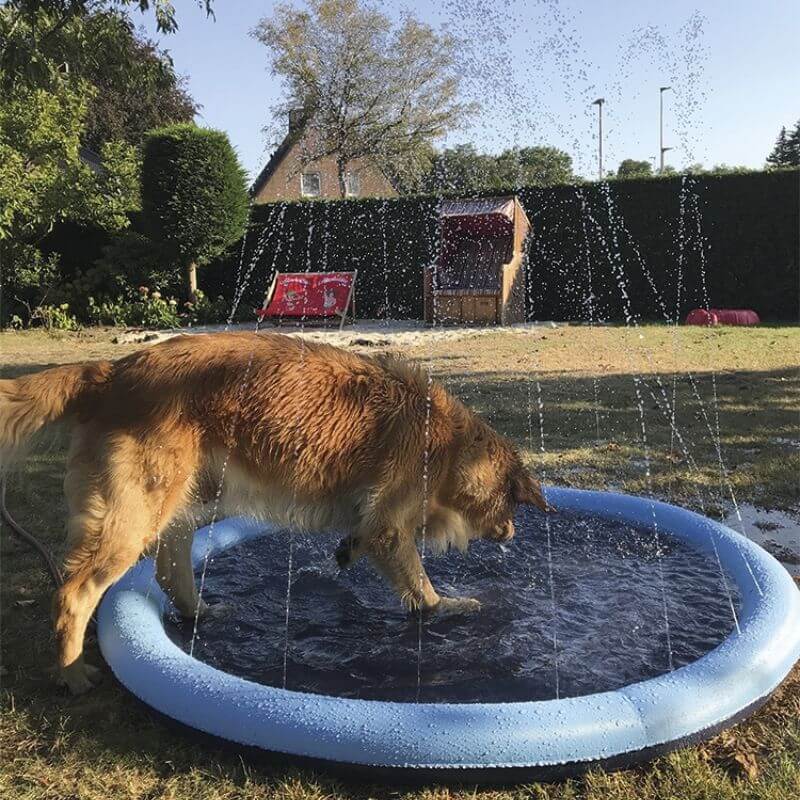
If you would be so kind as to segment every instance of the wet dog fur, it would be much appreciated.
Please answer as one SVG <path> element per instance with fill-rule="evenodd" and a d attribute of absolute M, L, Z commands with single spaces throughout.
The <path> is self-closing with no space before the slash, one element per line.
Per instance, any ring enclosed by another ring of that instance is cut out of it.
<path fill-rule="evenodd" d="M 112 363 L 103 361 L 55 368 L 13 380 L 0 380 L 0 469 L 8 466 L 30 436 L 51 422 L 65 421 L 72 431 L 64 487 L 68 505 L 66 579 L 52 600 L 59 675 L 73 693 L 90 689 L 97 672 L 83 661 L 83 639 L 88 621 L 101 596 L 146 550 L 155 551 L 158 581 L 182 615 L 193 616 L 199 602 L 189 555 L 193 531 L 213 518 L 239 513 L 310 531 L 335 529 L 349 532 L 335 553 L 342 568 L 366 555 L 410 609 L 456 612 L 478 609 L 475 599 L 440 597 L 427 577 L 416 544 L 421 535 L 433 549 L 464 548 L 476 537 L 504 541 L 514 536 L 513 515 L 517 503 L 532 503 L 547 508 L 538 484 L 526 470 L 513 446 L 421 371 L 394 358 L 365 356 L 279 334 L 223 333 L 177 337 Z"/>

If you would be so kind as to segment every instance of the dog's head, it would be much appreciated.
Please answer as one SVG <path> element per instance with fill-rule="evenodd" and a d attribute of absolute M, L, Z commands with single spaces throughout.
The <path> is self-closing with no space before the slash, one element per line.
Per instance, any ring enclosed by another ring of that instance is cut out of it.
<path fill-rule="evenodd" d="M 538 481 L 531 476 L 513 445 L 475 417 L 465 433 L 465 442 L 449 481 L 447 505 L 459 512 L 471 534 L 469 538 L 482 538 L 498 541 L 506 541 L 512 538 L 515 532 L 513 519 L 518 504 L 532 504 L 543 510 L 550 510 Z"/>

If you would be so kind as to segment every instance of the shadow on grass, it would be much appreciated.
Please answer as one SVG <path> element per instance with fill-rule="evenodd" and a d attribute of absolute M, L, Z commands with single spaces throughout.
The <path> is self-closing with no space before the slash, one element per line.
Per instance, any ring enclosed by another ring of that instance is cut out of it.
<path fill-rule="evenodd" d="M 731 488 L 738 500 L 782 509 L 800 505 L 800 372 L 788 369 L 769 372 L 679 374 L 675 382 L 672 373 L 575 377 L 561 373 L 537 374 L 503 371 L 488 373 L 448 373 L 442 382 L 501 432 L 513 439 L 525 452 L 532 467 L 552 482 L 584 487 L 647 491 L 647 461 L 650 467 L 650 485 L 657 496 L 698 505 L 698 494 L 712 509 L 730 501 Z M 539 409 L 540 396 L 545 447 L 543 453 Z"/>
<path fill-rule="evenodd" d="M 543 471 L 548 482 L 590 488 L 611 488 L 640 493 L 651 489 L 656 495 L 697 509 L 701 502 L 708 513 L 723 512 L 732 490 L 740 501 L 785 508 L 800 504 L 800 451 L 797 446 L 800 375 L 792 370 L 709 374 L 679 375 L 675 383 L 677 436 L 671 426 L 672 374 L 647 375 L 635 381 L 632 375 L 572 376 L 561 373 L 527 373 L 501 370 L 487 373 L 448 373 L 441 381 L 498 429 L 518 443 L 534 469 Z M 48 669 L 54 655 L 49 630 L 49 588 L 35 558 L 4 538 L 2 600 L 4 687 L 4 726 L 19 726 L 19 734 L 7 733 L 14 747 L 28 746 L 34 757 L 58 770 L 95 770 L 100 782 L 104 771 L 121 770 L 158 781 L 166 793 L 169 781 L 217 781 L 244 791 L 249 784 L 272 796 L 306 798 L 331 796 L 363 797 L 389 794 L 387 787 L 345 786 L 326 778 L 315 782 L 305 774 L 297 791 L 285 766 L 257 766 L 206 741 L 197 745 L 190 736 L 162 723 L 134 700 L 108 674 L 103 685 L 86 697 L 68 698 L 52 684 Z M 41 535 L 55 551 L 62 549 L 64 509 L 61 487 L 66 436 L 57 432 L 43 449 L 37 449 L 10 482 L 9 504 L 21 522 Z M 45 364 L 0 368 L 0 376 L 9 377 L 46 368 Z M 545 453 L 540 452 L 538 403 L 541 389 Z M 716 445 L 717 415 L 726 474 L 721 471 Z M 89 637 L 88 659 L 100 662 L 95 641 Z M 642 404 L 648 448 L 643 442 L 637 387 Z M 649 487 L 645 466 L 650 463 Z"/>

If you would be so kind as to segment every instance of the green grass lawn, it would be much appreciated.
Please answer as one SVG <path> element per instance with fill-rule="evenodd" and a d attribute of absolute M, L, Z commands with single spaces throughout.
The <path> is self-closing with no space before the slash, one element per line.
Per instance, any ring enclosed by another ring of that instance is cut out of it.
<path fill-rule="evenodd" d="M 403 354 L 430 366 L 437 377 L 500 430 L 517 441 L 532 467 L 556 484 L 644 492 L 718 516 L 729 511 L 732 500 L 791 511 L 800 503 L 800 396 L 800 327 L 704 330 L 648 326 L 641 329 L 570 327 L 537 329 L 531 333 L 507 332 L 407 349 Z M 463 798 L 476 796 L 471 787 L 411 791 L 391 786 L 367 786 L 264 763 L 191 740 L 152 716 L 108 675 L 102 685 L 88 695 L 71 699 L 52 683 L 53 645 L 49 630 L 49 586 L 37 560 L 4 533 L 2 540 L 2 702 L 0 722 L 0 797 L 36 800 L 63 798 L 186 798 L 214 800 L 233 798 Z M 476 792 L 483 798 L 615 798 L 678 799 L 757 798 L 784 800 L 800 796 L 800 669 L 796 669 L 769 702 L 750 719 L 702 746 L 686 749 L 636 769 L 609 774 L 598 771 L 572 782 Z M 16 518 L 60 554 L 63 544 L 64 501 L 61 492 L 65 439 L 57 432 L 45 439 L 10 482 L 8 502 Z M 95 331 L 52 338 L 38 332 L 0 335 L 0 376 L 8 377 L 55 364 L 91 358 L 118 358 L 136 347 L 111 344 L 113 332 Z M 541 392 L 545 451 L 541 452 L 538 397 Z M 101 663 L 95 640 L 89 636 L 88 659 Z M 674 391 L 677 398 L 674 428 L 665 395 L 671 401 Z"/>

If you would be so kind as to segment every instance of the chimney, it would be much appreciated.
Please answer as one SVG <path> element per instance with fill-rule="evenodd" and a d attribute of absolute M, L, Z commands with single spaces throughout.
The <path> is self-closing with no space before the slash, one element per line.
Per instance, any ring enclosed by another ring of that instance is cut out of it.
<path fill-rule="evenodd" d="M 304 108 L 296 108 L 289 111 L 289 134 L 294 133 L 302 127 L 306 119 L 306 112 Z"/>

